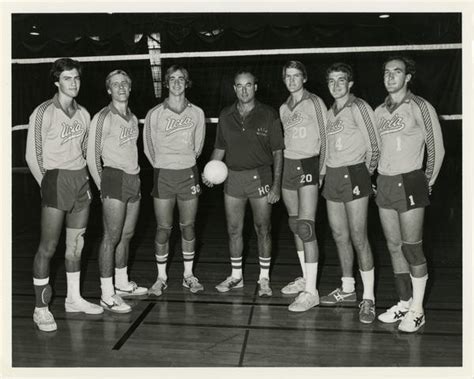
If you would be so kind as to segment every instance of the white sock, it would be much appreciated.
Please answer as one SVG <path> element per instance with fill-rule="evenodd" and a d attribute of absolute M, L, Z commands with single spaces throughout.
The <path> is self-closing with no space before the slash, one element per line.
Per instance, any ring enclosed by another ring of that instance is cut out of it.
<path fill-rule="evenodd" d="M 100 279 L 101 285 L 101 291 L 102 293 L 101 298 L 106 301 L 112 297 L 115 293 L 113 282 L 113 278 L 109 277 L 105 278 L 101 277 Z"/>
<path fill-rule="evenodd" d="M 309 292 L 316 296 L 317 292 L 316 285 L 317 280 L 318 262 L 314 263 L 305 263 L 305 270 L 306 274 L 305 289 L 306 292 Z"/>
<path fill-rule="evenodd" d="M 80 271 L 76 271 L 78 272 L 66 272 L 67 280 L 67 299 L 70 301 L 80 300 L 81 299 L 80 290 Z"/>
<path fill-rule="evenodd" d="M 126 288 L 128 285 L 129 281 L 127 271 L 127 266 L 126 266 L 122 268 L 115 268 L 115 285 L 119 288 Z"/>
<path fill-rule="evenodd" d="M 411 304 L 410 309 L 414 310 L 418 312 L 423 312 L 423 302 L 427 279 L 428 281 L 428 273 L 425 276 L 418 278 L 411 276 L 412 285 L 413 291 L 413 299 Z"/>
<path fill-rule="evenodd" d="M 155 256 L 157 264 L 158 274 L 158 278 L 164 280 L 166 283 L 167 279 L 167 275 L 166 271 L 168 254 L 161 256 L 155 254 Z"/>
<path fill-rule="evenodd" d="M 374 268 L 370 269 L 372 270 L 364 271 L 360 270 L 359 269 L 363 284 L 363 299 L 367 299 L 372 300 L 375 304 L 374 287 Z"/>
<path fill-rule="evenodd" d="M 304 251 L 297 251 L 298 258 L 301 266 L 303 278 L 306 278 L 305 262 L 305 258 Z"/>
<path fill-rule="evenodd" d="M 188 277 L 193 276 L 193 270 L 192 272 L 193 267 L 193 263 L 195 252 L 186 252 L 182 251 L 183 256 L 184 272 L 183 276 L 187 278 Z"/>
<path fill-rule="evenodd" d="M 346 293 L 350 293 L 355 291 L 355 279 L 352 277 L 343 277 L 341 278 L 342 284 L 342 291 Z"/>
<path fill-rule="evenodd" d="M 232 271 L 231 276 L 234 278 L 238 279 L 242 278 L 242 262 L 243 258 L 241 257 L 235 257 L 237 258 L 231 257 L 231 261 Z"/>
<path fill-rule="evenodd" d="M 265 278 L 265 279 L 269 279 L 269 272 L 271 260 L 271 257 L 266 258 L 264 257 L 260 257 L 259 255 L 259 259 L 260 271 L 259 280 Z"/>

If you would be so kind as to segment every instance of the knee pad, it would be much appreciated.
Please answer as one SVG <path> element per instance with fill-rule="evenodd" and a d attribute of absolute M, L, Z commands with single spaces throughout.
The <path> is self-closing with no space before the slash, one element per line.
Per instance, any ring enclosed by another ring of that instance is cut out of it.
<path fill-rule="evenodd" d="M 180 223 L 180 227 L 182 235 L 182 238 L 187 241 L 193 241 L 195 237 L 194 225 L 194 221 L 193 223 L 183 224 Z"/>
<path fill-rule="evenodd" d="M 163 244 L 167 243 L 170 237 L 172 230 L 172 226 L 162 225 L 158 225 L 157 230 L 157 241 L 159 244 Z"/>
<path fill-rule="evenodd" d="M 315 226 L 315 222 L 313 220 L 305 219 L 298 219 L 297 222 L 297 234 L 302 241 L 305 242 L 311 242 L 316 240 Z"/>
<path fill-rule="evenodd" d="M 297 234 L 297 216 L 289 216 L 288 222 L 290 230 L 291 230 L 293 234 Z"/>
<path fill-rule="evenodd" d="M 78 229 L 72 228 L 66 228 L 66 246 L 65 259 L 72 261 L 78 261 L 81 259 L 81 255 L 84 244 L 84 240 L 83 236 L 86 230 L 85 228 Z"/>
<path fill-rule="evenodd" d="M 402 242 L 402 250 L 405 257 L 408 262 L 411 266 L 418 266 L 426 263 L 426 260 L 423 251 L 422 245 L 422 241 L 414 243 L 410 243 Z"/>

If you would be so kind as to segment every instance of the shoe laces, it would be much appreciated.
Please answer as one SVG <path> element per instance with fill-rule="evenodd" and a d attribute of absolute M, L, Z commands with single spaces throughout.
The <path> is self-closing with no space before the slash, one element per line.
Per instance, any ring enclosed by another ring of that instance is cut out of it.
<path fill-rule="evenodd" d="M 368 313 L 372 311 L 372 302 L 369 300 L 364 300 L 366 299 L 362 300 L 360 304 L 359 303 L 359 307 L 363 313 Z"/>
<path fill-rule="evenodd" d="M 111 305 L 117 305 L 119 306 L 123 304 L 124 303 L 123 299 L 118 295 L 116 294 L 112 296 L 112 298 L 113 304 Z"/>
<path fill-rule="evenodd" d="M 197 277 L 193 276 L 191 276 L 186 278 L 185 279 L 186 283 L 191 286 L 197 285 L 198 284 L 198 280 Z"/>
<path fill-rule="evenodd" d="M 260 278 L 259 282 L 258 282 L 261 288 L 261 289 L 268 290 L 270 288 L 269 284 L 269 280 L 265 278 L 261 279 Z"/>
<path fill-rule="evenodd" d="M 50 309 L 44 308 L 46 309 L 41 309 L 37 312 L 39 313 L 38 315 L 41 320 L 46 321 L 53 321 L 54 319 L 53 315 L 52 314 L 49 310 Z"/>

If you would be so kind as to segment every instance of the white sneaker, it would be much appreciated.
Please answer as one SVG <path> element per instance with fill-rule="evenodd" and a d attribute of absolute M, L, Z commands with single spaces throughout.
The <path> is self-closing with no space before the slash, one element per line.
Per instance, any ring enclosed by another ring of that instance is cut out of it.
<path fill-rule="evenodd" d="M 146 295 L 148 291 L 147 288 L 138 286 L 135 282 L 131 281 L 124 287 L 120 288 L 116 286 L 115 289 L 115 293 L 122 297 L 130 297 Z"/>
<path fill-rule="evenodd" d="M 233 289 L 235 289 L 242 288 L 244 285 L 243 278 L 235 278 L 231 276 L 229 276 L 222 282 L 214 287 L 220 292 L 227 292 Z"/>
<path fill-rule="evenodd" d="M 265 278 L 261 278 L 257 283 L 258 283 L 258 296 L 261 297 L 271 297 L 272 295 L 272 290 L 270 286 L 270 282 L 269 279 Z"/>
<path fill-rule="evenodd" d="M 319 303 L 319 294 L 314 295 L 309 292 L 303 291 L 298 295 L 292 303 L 288 306 L 289 311 L 296 312 L 303 312 L 308 310 L 318 305 Z"/>
<path fill-rule="evenodd" d="M 189 289 L 191 293 L 196 293 L 200 291 L 204 290 L 203 284 L 199 283 L 199 282 L 198 278 L 192 275 L 191 276 L 183 278 L 182 286 Z"/>
<path fill-rule="evenodd" d="M 110 298 L 106 302 L 102 297 L 100 303 L 102 308 L 111 312 L 116 313 L 128 313 L 132 310 L 131 306 L 126 303 L 119 295 L 115 294 Z"/>
<path fill-rule="evenodd" d="M 299 277 L 294 280 L 281 289 L 281 292 L 286 295 L 290 295 L 297 294 L 305 290 L 305 280 L 303 277 Z"/>
<path fill-rule="evenodd" d="M 70 300 L 66 298 L 65 303 L 65 311 L 68 312 L 76 312 L 74 313 L 80 312 L 88 314 L 99 314 L 103 313 L 103 309 L 100 306 L 87 301 L 81 297 L 80 299 Z"/>
<path fill-rule="evenodd" d="M 394 323 L 403 320 L 408 312 L 409 308 L 404 306 L 401 302 L 398 302 L 397 304 L 388 309 L 383 313 L 378 316 L 378 320 L 385 323 Z M 411 303 L 411 298 L 410 301 Z"/>
<path fill-rule="evenodd" d="M 423 312 L 418 312 L 413 310 L 409 310 L 408 312 L 400 323 L 398 327 L 399 330 L 404 332 L 411 333 L 418 331 L 425 323 L 425 316 Z"/>
<path fill-rule="evenodd" d="M 40 308 L 35 308 L 33 316 L 33 320 L 37 326 L 40 331 L 48 332 L 57 331 L 57 325 L 52 314 L 47 307 L 42 307 Z"/>
<path fill-rule="evenodd" d="M 147 295 L 161 296 L 163 292 L 167 287 L 166 281 L 160 278 L 159 277 L 155 283 L 154 283 L 152 287 L 148 289 L 147 293 L 149 294 Z"/>

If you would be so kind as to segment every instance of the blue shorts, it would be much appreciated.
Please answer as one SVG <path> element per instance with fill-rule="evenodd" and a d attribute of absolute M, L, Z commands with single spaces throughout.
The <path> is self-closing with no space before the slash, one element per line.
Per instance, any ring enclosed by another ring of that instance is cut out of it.
<path fill-rule="evenodd" d="M 154 168 L 154 186 L 151 195 L 154 197 L 161 199 L 171 199 L 176 197 L 180 200 L 190 200 L 198 197 L 201 192 L 199 181 L 199 173 L 196 165 L 192 167 L 184 169 L 168 169 Z"/>
<path fill-rule="evenodd" d="M 69 170 L 59 169 L 47 170 L 41 182 L 41 188 L 42 206 L 50 207 L 69 212 L 79 212 L 88 207 L 92 199 L 89 183 L 89 176 L 86 168 L 78 170 Z"/>
<path fill-rule="evenodd" d="M 272 185 L 272 171 L 270 166 L 266 166 L 255 169 L 238 171 L 229 170 L 227 178 L 224 185 L 224 193 L 233 197 L 242 199 L 253 198 L 260 198 L 266 196 L 270 190 Z"/>
<path fill-rule="evenodd" d="M 138 174 L 127 174 L 122 170 L 110 167 L 104 167 L 101 178 L 101 195 L 102 199 L 107 198 L 117 199 L 125 203 L 129 202 L 133 203 L 141 199 L 140 188 L 141 182 Z"/>
<path fill-rule="evenodd" d="M 376 204 L 381 208 L 393 209 L 400 213 L 417 208 L 425 207 L 430 204 L 427 178 L 422 170 L 415 170 L 408 173 L 390 176 L 383 175 L 379 175 L 377 179 L 377 187 Z"/>
<path fill-rule="evenodd" d="M 319 185 L 319 156 L 313 156 L 313 157 L 302 159 L 293 159 L 285 158 L 284 161 L 283 169 L 282 188 L 290 190 L 297 190 L 297 189 L 307 185 Z"/>
<path fill-rule="evenodd" d="M 333 168 L 327 166 L 324 187 L 322 193 L 323 197 L 327 200 L 335 202 L 344 202 L 344 203 L 371 195 L 373 193 L 370 175 L 364 162 L 358 164 Z"/>

